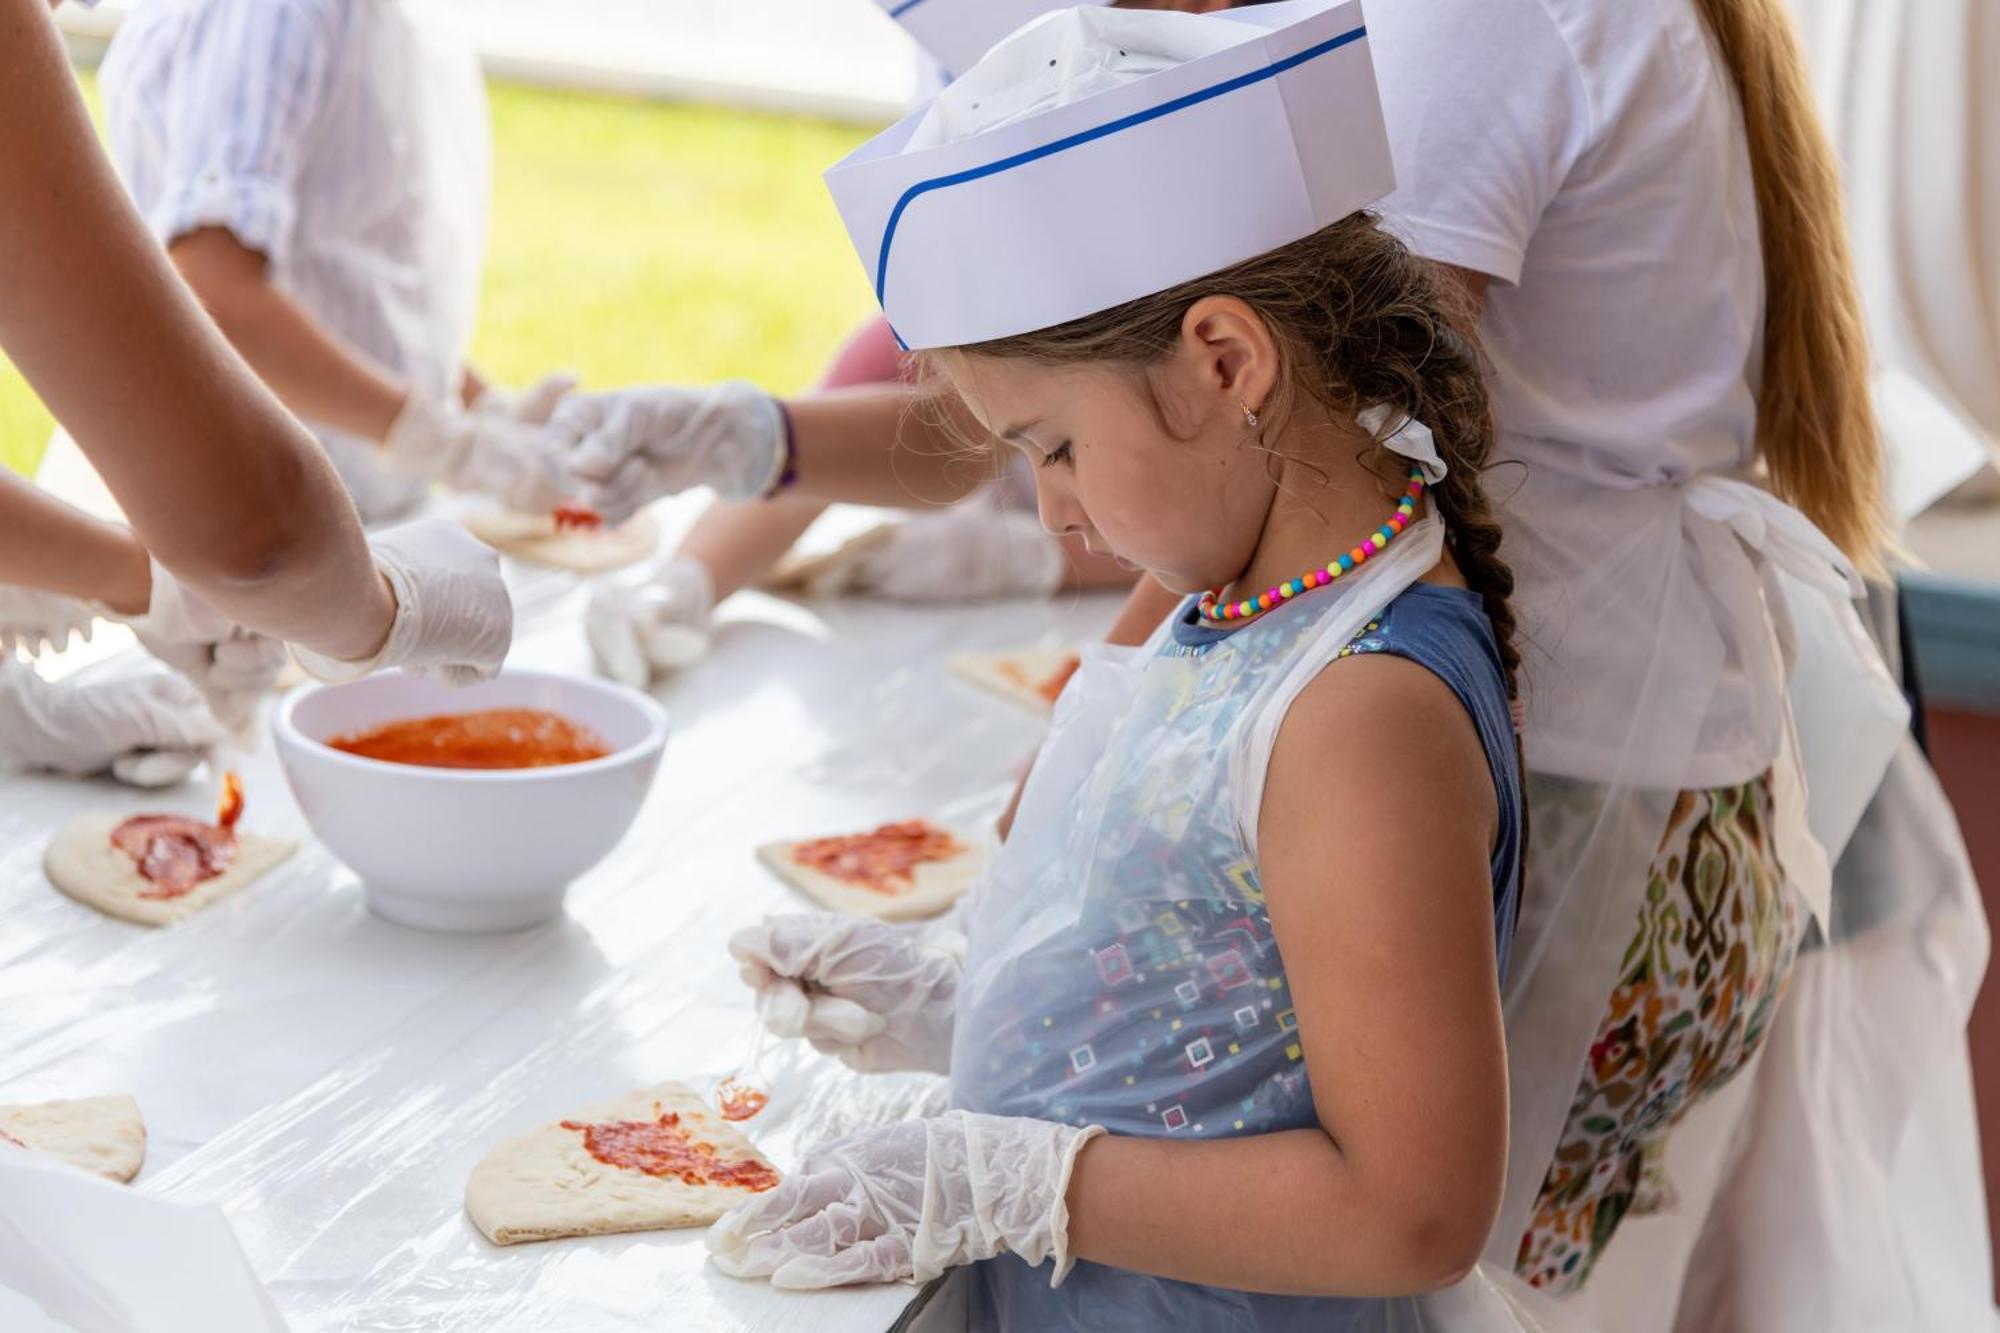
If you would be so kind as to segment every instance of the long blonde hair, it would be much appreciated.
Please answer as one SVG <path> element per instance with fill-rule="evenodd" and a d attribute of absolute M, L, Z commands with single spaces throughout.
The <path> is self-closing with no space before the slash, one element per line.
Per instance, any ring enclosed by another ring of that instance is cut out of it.
<path fill-rule="evenodd" d="M 1773 491 L 1799 508 L 1864 570 L 1879 572 L 1888 537 L 1882 453 L 1871 396 L 1871 366 L 1862 311 L 1849 252 L 1838 162 L 1818 117 L 1800 47 L 1782 0 L 1694 0 L 1738 94 L 1752 169 L 1765 279 L 1763 366 L 1757 401 L 1757 442 Z"/>

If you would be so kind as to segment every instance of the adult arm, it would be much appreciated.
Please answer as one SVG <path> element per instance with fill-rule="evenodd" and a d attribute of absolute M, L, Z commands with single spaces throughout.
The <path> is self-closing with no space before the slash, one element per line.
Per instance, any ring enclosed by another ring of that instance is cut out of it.
<path fill-rule="evenodd" d="M 9 276 L 0 307 L 0 346 L 92 461 L 150 551 L 226 616 L 247 626 L 339 659 L 366 659 L 386 642 L 396 604 L 372 560 L 353 508 L 323 453 L 215 331 L 142 226 L 99 149 L 51 19 L 41 0 L 0 0 L 0 176 L 9 183 L 0 218 L 0 270 Z"/>

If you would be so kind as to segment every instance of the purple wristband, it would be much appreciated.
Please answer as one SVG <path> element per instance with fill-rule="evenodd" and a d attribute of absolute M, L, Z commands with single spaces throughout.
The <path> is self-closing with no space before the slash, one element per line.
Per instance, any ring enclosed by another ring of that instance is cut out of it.
<path fill-rule="evenodd" d="M 791 415 L 783 400 L 773 398 L 782 422 L 783 446 L 782 466 L 775 482 L 760 498 L 768 500 L 776 497 L 793 486 L 797 479 L 797 449 L 795 431 Z"/>

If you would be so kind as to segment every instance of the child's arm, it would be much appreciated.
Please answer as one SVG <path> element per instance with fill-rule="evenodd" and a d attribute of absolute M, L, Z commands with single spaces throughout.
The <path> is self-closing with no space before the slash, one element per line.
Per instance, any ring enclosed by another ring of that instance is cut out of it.
<path fill-rule="evenodd" d="M 211 225 L 175 238 L 168 246 L 169 256 L 223 333 L 285 404 L 304 419 L 377 442 L 385 441 L 411 387 L 344 342 L 270 280 L 266 256 L 240 242 L 228 229 Z"/>
<path fill-rule="evenodd" d="M 1083 1148 L 1068 1192 L 1071 1248 L 1079 1257 L 1193 1281 L 1277 1292 L 1359 1295 L 1405 1293 L 1449 1284 L 1477 1260 L 1499 1203 L 1505 1172 L 1507 1116 L 1506 1067 L 1496 973 L 1490 858 L 1497 820 L 1496 798 L 1477 732 L 1455 695 L 1431 673 L 1401 658 L 1370 656 L 1346 660 L 1304 690 L 1281 728 L 1270 765 L 1260 820 L 1258 865 L 1294 996 L 1321 1129 L 1207 1143 L 1103 1137 Z"/>

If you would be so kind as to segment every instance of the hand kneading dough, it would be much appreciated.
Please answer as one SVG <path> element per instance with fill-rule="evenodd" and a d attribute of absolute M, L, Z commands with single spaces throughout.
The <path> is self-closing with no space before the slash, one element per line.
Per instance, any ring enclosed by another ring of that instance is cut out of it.
<path fill-rule="evenodd" d="M 844 880 L 794 860 L 793 851 L 807 840 L 772 843 L 757 848 L 758 859 L 774 874 L 828 910 L 890 921 L 908 920 L 935 915 L 949 908 L 984 874 L 992 855 L 990 850 L 956 829 L 949 831 L 963 849 L 953 857 L 914 866 L 912 887 L 893 893 L 880 892 Z"/>
<path fill-rule="evenodd" d="M 127 816 L 110 814 L 79 816 L 63 826 L 51 840 L 44 857 L 44 871 L 55 887 L 75 900 L 111 916 L 138 924 L 158 926 L 179 921 L 246 887 L 290 856 L 297 848 L 293 842 L 238 831 L 237 858 L 222 874 L 200 883 L 187 893 L 167 900 L 140 896 L 152 886 L 139 872 L 134 858 L 111 843 L 111 834 Z"/>
<path fill-rule="evenodd" d="M 1041 686 L 1053 678 L 1074 669 L 1079 657 L 1074 650 L 1059 648 L 1039 648 L 1000 653 L 969 653 L 957 655 L 948 660 L 946 669 L 971 683 L 1015 701 L 1046 715 L 1053 712 L 1054 700 L 1041 694 Z"/>
<path fill-rule="evenodd" d="M 677 1176 L 658 1176 L 601 1162 L 587 1151 L 582 1131 L 563 1128 L 563 1122 L 656 1121 L 662 1112 L 675 1113 L 694 1140 L 715 1146 L 722 1161 L 770 1164 L 753 1145 L 686 1085 L 668 1082 L 590 1107 L 497 1146 L 473 1170 L 466 1189 L 466 1210 L 472 1222 L 497 1245 L 566 1237 L 706 1226 L 756 1194 L 743 1186 L 686 1183 Z"/>
<path fill-rule="evenodd" d="M 463 524 L 471 534 L 503 554 L 531 564 L 582 574 L 606 573 L 648 559 L 659 545 L 659 528 L 650 514 L 642 512 L 620 527 L 559 531 L 552 514 L 533 515 L 501 510 L 477 510 L 464 515 Z"/>
<path fill-rule="evenodd" d="M 145 1155 L 146 1131 L 136 1101 L 129 1096 L 104 1096 L 89 1098 L 0 1106 L 0 1132 L 16 1141 L 21 1146 L 122 1183 L 130 1181 L 139 1171 Z M 0 1138 L 0 1153 L 13 1147 Z"/>

